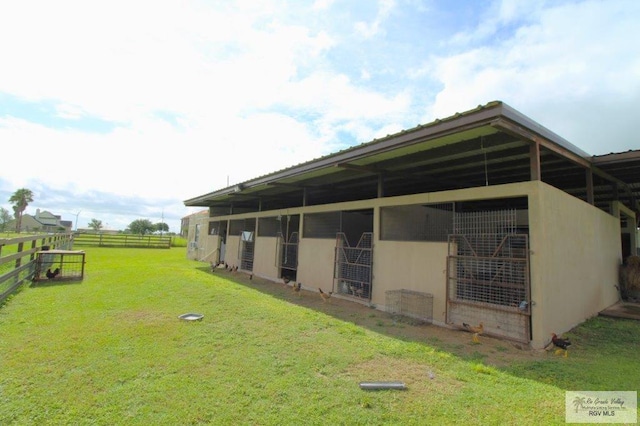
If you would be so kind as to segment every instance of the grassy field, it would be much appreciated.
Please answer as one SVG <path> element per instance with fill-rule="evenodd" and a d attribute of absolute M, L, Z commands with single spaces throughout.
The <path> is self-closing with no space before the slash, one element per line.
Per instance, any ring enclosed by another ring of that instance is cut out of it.
<path fill-rule="evenodd" d="M 162 425 L 189 424 L 344 424 L 353 425 L 392 424 L 564 424 L 565 390 L 640 390 L 640 322 L 594 318 L 569 334 L 575 343 L 567 359 L 542 351 L 519 350 L 507 342 L 483 337 L 481 345 L 472 344 L 468 333 L 398 322 L 382 312 L 335 299 L 325 304 L 312 292 L 295 295 L 281 284 L 220 271 L 212 275 L 207 265 L 185 259 L 185 250 L 87 248 L 86 278 L 80 283 L 47 282 L 24 289 L 0 308 L 0 424 L 147 424 Z M 407 383 L 407 391 L 362 391 L 358 382 L 396 380 Z M 201 322 L 178 321 L 178 314 L 196 312 L 206 315 Z"/>

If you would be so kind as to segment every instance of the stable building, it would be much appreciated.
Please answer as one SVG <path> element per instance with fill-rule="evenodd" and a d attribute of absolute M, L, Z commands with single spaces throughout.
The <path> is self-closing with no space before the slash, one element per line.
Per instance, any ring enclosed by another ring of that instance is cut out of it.
<path fill-rule="evenodd" d="M 438 325 L 483 324 L 487 334 L 539 347 L 547 345 L 551 332 L 562 333 L 618 301 L 618 270 L 622 260 L 638 250 L 638 216 L 640 212 L 640 150 L 593 157 L 502 102 L 496 101 L 461 113 L 184 201 L 186 206 L 209 208 L 207 215 L 194 215 L 189 234 L 189 257 L 204 261 L 223 262 L 266 279 L 279 280 L 284 277 L 302 283 L 303 289 L 333 291 L 335 296 L 423 319 Z"/>

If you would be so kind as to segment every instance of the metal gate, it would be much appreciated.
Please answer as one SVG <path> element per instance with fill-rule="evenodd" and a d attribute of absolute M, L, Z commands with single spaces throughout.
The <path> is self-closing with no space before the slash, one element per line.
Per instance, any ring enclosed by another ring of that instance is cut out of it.
<path fill-rule="evenodd" d="M 372 292 L 372 268 L 373 232 L 366 232 L 362 234 L 358 243 L 355 247 L 351 247 L 344 233 L 337 233 L 334 262 L 334 280 L 337 293 L 351 296 L 363 299 L 370 300 Z"/>
<path fill-rule="evenodd" d="M 517 234 L 491 233 L 493 234 L 454 234 L 449 236 L 448 243 L 447 274 L 447 323 L 460 325 L 464 322 L 472 324 L 482 323 L 486 333 L 526 343 L 530 342 L 530 295 L 528 234 Z"/>
<path fill-rule="evenodd" d="M 250 231 L 244 231 L 240 233 L 239 257 L 240 259 L 240 270 L 251 271 L 253 270 L 254 252 L 255 243 L 254 240 L 254 232 Z"/>
<path fill-rule="evenodd" d="M 290 235 L 288 240 L 285 240 L 283 234 L 278 232 L 278 247 L 276 265 L 280 268 L 291 270 L 297 270 L 298 262 L 298 256 L 299 236 L 298 232 L 292 232 Z"/>

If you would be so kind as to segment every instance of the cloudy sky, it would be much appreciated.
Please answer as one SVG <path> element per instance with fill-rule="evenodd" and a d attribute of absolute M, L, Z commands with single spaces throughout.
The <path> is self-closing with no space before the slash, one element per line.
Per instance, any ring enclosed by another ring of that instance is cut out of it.
<path fill-rule="evenodd" d="M 539 0 L 331 0 L 287 1 L 273 0 L 59 1 L 0 0 L 0 206 L 12 212 L 8 199 L 19 187 L 31 189 L 35 196 L 26 213 L 43 208 L 85 227 L 93 217 L 111 229 L 124 229 L 134 219 L 165 220 L 172 231 L 179 231 L 179 218 L 197 210 L 184 208 L 184 200 L 357 144 L 497 100 L 501 100 L 593 155 L 640 148 L 640 138 L 634 129 L 640 113 L 640 3 L 636 0 Z"/>

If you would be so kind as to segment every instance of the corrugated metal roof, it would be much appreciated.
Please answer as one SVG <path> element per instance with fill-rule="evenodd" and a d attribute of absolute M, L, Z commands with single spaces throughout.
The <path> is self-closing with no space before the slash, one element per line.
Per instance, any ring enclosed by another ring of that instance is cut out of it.
<path fill-rule="evenodd" d="M 470 110 L 348 148 L 299 164 L 245 181 L 239 184 L 186 200 L 185 206 L 231 207 L 252 210 L 260 208 L 264 210 L 301 206 L 304 198 L 307 205 L 371 198 L 377 197 L 379 180 L 382 176 L 385 195 L 399 195 L 530 180 L 530 148 L 533 142 L 541 143 L 542 180 L 578 196 L 584 191 L 585 167 L 602 167 L 607 169 L 596 178 L 596 187 L 610 186 L 612 177 L 632 186 L 639 182 L 628 182 L 629 176 L 618 177 L 623 168 L 613 164 L 626 164 L 637 159 L 635 154 L 593 157 L 559 136 L 500 101 L 493 101 Z M 599 195 L 603 204 L 609 197 Z"/>

